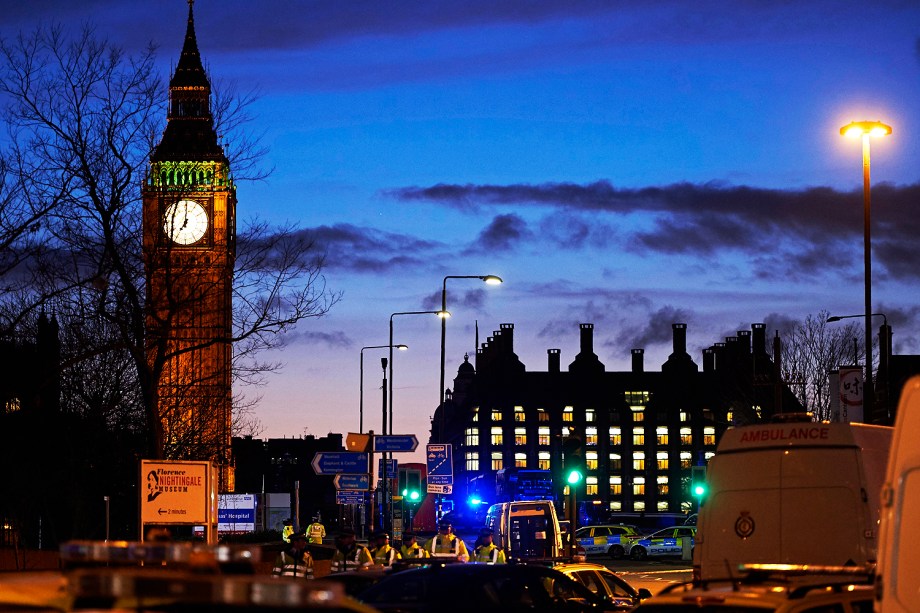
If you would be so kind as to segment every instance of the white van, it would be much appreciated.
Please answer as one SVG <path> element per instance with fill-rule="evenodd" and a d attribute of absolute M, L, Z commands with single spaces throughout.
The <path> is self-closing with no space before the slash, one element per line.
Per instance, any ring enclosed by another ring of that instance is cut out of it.
<path fill-rule="evenodd" d="M 563 557 L 563 551 L 560 527 L 554 504 L 548 500 L 541 501 L 508 502 L 491 505 L 486 516 L 486 525 L 493 530 L 493 542 L 505 551 L 506 556 L 521 559 L 538 559 Z"/>
<path fill-rule="evenodd" d="M 803 416 L 799 420 L 731 428 L 725 432 L 707 468 L 708 496 L 699 512 L 694 555 L 694 577 L 701 580 L 733 578 L 740 563 L 804 564 L 834 566 L 867 564 L 876 561 L 880 495 L 893 428 L 853 423 L 815 423 Z"/>
<path fill-rule="evenodd" d="M 908 380 L 903 389 L 898 407 L 892 446 L 882 493 L 882 508 L 878 563 L 876 578 L 877 592 L 876 610 L 886 613 L 920 612 L 920 526 L 920 445 L 916 439 L 920 430 L 920 375 Z"/>

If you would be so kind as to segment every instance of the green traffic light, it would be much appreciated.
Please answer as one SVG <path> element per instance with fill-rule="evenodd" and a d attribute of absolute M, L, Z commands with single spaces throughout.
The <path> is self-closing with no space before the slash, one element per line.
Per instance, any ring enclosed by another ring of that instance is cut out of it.
<path fill-rule="evenodd" d="M 581 472 L 577 470 L 570 470 L 566 478 L 567 483 L 571 485 L 575 485 L 581 482 L 583 476 Z"/>
<path fill-rule="evenodd" d="M 415 501 L 419 500 L 420 496 L 419 492 L 414 490 L 413 490 L 409 496 L 410 500 Z"/>
<path fill-rule="evenodd" d="M 696 484 L 693 489 L 694 495 L 698 497 L 701 497 L 705 495 L 706 491 L 706 489 L 705 485 L 701 484 Z"/>

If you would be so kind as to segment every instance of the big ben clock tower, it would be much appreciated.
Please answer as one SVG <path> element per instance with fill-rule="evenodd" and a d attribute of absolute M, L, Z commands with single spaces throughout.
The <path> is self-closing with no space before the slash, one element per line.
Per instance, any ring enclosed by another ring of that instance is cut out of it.
<path fill-rule="evenodd" d="M 163 459 L 212 460 L 220 469 L 220 490 L 233 491 L 233 475 L 230 448 L 231 427 L 232 283 L 236 242 L 235 229 L 236 197 L 227 157 L 219 144 L 210 108 L 210 84 L 201 61 L 194 30 L 193 0 L 189 0 L 188 24 L 183 49 L 169 86 L 169 102 L 166 128 L 150 159 L 149 170 L 143 186 L 143 235 L 147 293 L 146 348 L 156 419 L 152 419 L 158 451 Z"/>

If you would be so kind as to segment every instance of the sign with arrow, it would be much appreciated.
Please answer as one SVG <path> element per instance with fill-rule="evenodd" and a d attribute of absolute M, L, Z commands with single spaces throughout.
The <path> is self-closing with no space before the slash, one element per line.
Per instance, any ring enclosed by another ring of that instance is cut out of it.
<path fill-rule="evenodd" d="M 365 495 L 364 492 L 358 491 L 341 490 L 336 492 L 336 504 L 363 504 Z"/>
<path fill-rule="evenodd" d="M 434 486 L 452 486 L 453 482 L 452 457 L 452 444 L 428 444 L 426 451 L 428 493 L 450 493 Z"/>
<path fill-rule="evenodd" d="M 314 457 L 312 464 L 314 471 L 317 475 L 332 475 L 340 473 L 349 473 L 353 474 L 366 473 L 368 469 L 369 454 L 358 452 L 317 452 Z"/>
<path fill-rule="evenodd" d="M 334 483 L 337 490 L 343 490 L 366 491 L 370 489 L 370 478 L 369 474 L 340 474 L 335 474 Z"/>
<path fill-rule="evenodd" d="M 418 438 L 414 435 L 383 435 L 374 437 L 374 452 L 410 452 L 415 451 L 418 445 Z"/>

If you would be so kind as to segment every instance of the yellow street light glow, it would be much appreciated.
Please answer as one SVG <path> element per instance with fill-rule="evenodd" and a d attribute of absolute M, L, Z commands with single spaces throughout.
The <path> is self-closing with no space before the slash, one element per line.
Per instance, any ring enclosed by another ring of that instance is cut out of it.
<path fill-rule="evenodd" d="M 500 277 L 493 275 L 487 275 L 483 277 L 483 281 L 487 284 L 492 285 L 497 285 L 503 283 L 503 281 Z"/>
<path fill-rule="evenodd" d="M 446 319 L 451 317 L 451 315 L 449 311 L 437 311 L 437 316 L 443 319 Z"/>
<path fill-rule="evenodd" d="M 889 135 L 892 133 L 892 129 L 889 125 L 876 121 L 863 121 L 859 122 L 852 122 L 840 128 L 840 134 L 849 137 L 856 137 L 864 135 L 874 136 L 875 137 Z"/>
<path fill-rule="evenodd" d="M 398 344 L 394 346 L 397 350 L 404 351 L 408 349 L 408 346 L 404 344 Z"/>

